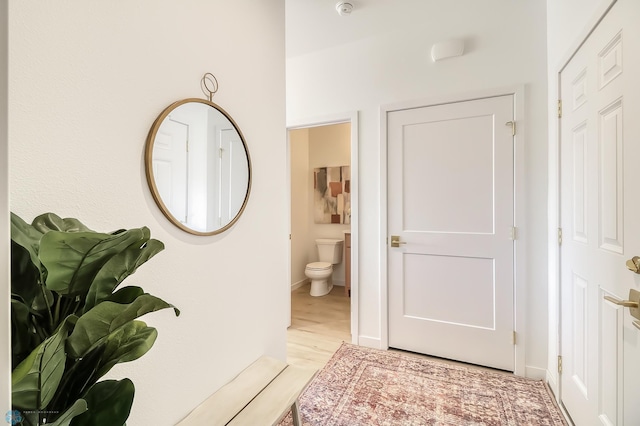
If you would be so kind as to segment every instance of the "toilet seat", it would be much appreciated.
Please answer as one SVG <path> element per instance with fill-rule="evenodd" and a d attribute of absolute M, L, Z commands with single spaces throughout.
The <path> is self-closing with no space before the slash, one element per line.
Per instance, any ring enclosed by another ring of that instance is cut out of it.
<path fill-rule="evenodd" d="M 328 262 L 313 262 L 306 265 L 306 269 L 311 270 L 319 271 L 331 269 L 332 268 L 332 264 Z"/>

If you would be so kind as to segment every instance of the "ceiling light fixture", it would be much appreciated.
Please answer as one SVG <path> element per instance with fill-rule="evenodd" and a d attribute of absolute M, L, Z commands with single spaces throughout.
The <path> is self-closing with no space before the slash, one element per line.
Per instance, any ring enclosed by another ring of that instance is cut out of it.
<path fill-rule="evenodd" d="M 352 12 L 353 8 L 353 4 L 352 3 L 340 1 L 336 5 L 336 9 L 339 15 L 342 16 L 348 15 Z"/>

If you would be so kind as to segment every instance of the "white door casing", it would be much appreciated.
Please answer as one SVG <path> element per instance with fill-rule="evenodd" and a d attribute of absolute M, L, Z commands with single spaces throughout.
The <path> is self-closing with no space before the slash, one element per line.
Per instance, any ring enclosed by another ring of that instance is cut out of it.
<path fill-rule="evenodd" d="M 515 367 L 514 350 L 514 137 L 510 123 L 514 122 L 514 95 L 505 95 L 387 112 L 387 163 L 388 236 L 397 235 L 404 244 L 397 248 L 388 247 L 388 346 L 514 371 Z"/>
<path fill-rule="evenodd" d="M 640 154 L 640 91 L 637 81 L 640 70 L 640 32 L 637 24 L 640 20 L 640 3 L 634 0 L 618 0 L 561 71 L 559 92 L 562 100 L 562 116 L 560 120 L 560 221 L 563 236 L 560 251 L 560 348 L 562 359 L 560 378 L 560 398 L 572 419 L 577 425 L 636 425 L 640 416 L 640 404 L 636 401 L 640 390 L 640 331 L 634 327 L 628 309 L 606 300 L 605 296 L 620 300 L 628 297 L 630 288 L 640 290 L 640 276 L 628 270 L 625 265 L 626 260 L 640 253 L 640 202 L 636 185 L 640 180 L 640 169 L 637 165 Z"/>

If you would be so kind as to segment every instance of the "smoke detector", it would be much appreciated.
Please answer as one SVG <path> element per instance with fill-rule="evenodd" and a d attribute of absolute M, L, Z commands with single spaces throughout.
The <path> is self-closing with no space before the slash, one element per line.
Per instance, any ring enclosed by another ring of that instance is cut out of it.
<path fill-rule="evenodd" d="M 339 15 L 342 16 L 348 15 L 352 12 L 353 8 L 353 4 L 348 2 L 345 2 L 341 1 L 336 4 L 336 9 Z"/>

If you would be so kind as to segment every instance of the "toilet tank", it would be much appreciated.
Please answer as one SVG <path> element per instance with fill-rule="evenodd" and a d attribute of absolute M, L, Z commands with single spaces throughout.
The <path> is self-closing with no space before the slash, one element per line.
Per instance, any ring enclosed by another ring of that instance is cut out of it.
<path fill-rule="evenodd" d="M 343 240 L 339 239 L 316 239 L 316 244 L 318 248 L 319 258 L 319 262 L 328 262 L 333 264 L 337 264 L 341 262 L 342 258 Z"/>

